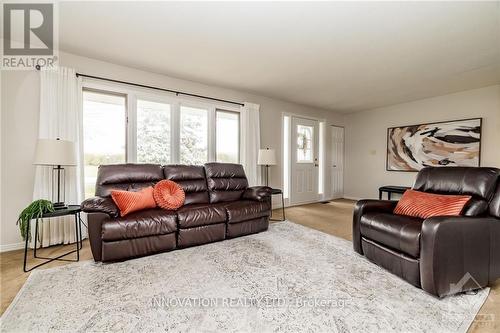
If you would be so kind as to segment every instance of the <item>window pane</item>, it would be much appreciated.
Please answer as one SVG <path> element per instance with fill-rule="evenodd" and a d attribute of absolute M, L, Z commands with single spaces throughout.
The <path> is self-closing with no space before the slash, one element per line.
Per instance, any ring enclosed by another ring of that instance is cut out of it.
<path fill-rule="evenodd" d="M 160 103 L 142 100 L 137 100 L 137 161 L 140 163 L 150 163 L 167 164 L 171 162 L 171 154 L 170 149 L 171 145 L 171 108 L 169 104 Z"/>
<path fill-rule="evenodd" d="M 83 91 L 83 127 L 84 161 L 85 197 L 90 197 L 94 195 L 97 172 L 97 167 L 102 164 L 124 163 L 126 159 L 126 100 L 125 96 L 114 95 L 95 92 Z"/>
<path fill-rule="evenodd" d="M 313 149 L 312 144 L 313 132 L 314 128 L 310 126 L 297 125 L 297 162 L 301 163 L 313 163 L 313 158 L 312 153 Z"/>
<path fill-rule="evenodd" d="M 204 109 L 181 106 L 180 111 L 180 164 L 186 164 L 197 165 L 205 163 L 208 161 L 208 111 Z"/>
<path fill-rule="evenodd" d="M 239 114 L 234 112 L 230 112 L 216 111 L 216 162 L 239 163 Z"/>

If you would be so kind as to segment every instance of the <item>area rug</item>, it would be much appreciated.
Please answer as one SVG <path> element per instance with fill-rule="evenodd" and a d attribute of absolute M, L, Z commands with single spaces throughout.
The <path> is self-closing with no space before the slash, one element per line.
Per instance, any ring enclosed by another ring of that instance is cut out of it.
<path fill-rule="evenodd" d="M 34 271 L 11 305 L 1 319 L 1 329 L 5 332 L 21 331 L 126 332 L 158 331 L 209 332 L 426 332 L 465 332 L 488 295 L 489 290 L 485 289 L 473 295 L 461 295 L 438 299 L 409 284 L 354 253 L 351 242 L 289 222 L 272 224 L 268 232 L 113 264 L 98 264 L 88 261 L 56 268 Z"/>

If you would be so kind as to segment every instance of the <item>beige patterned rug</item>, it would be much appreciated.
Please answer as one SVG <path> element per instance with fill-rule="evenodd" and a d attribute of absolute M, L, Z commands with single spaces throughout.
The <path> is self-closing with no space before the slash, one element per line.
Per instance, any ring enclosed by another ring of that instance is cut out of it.
<path fill-rule="evenodd" d="M 6 332 L 22 331 L 45 332 L 49 331 L 96 332 L 180 331 L 187 332 L 380 332 L 465 332 L 488 295 L 489 290 L 485 289 L 474 295 L 462 295 L 438 299 L 409 284 L 354 253 L 350 242 L 289 222 L 271 224 L 269 231 L 254 235 L 113 264 L 98 264 L 88 261 L 56 268 L 34 271 L 16 298 L 1 319 L 1 331 Z"/>

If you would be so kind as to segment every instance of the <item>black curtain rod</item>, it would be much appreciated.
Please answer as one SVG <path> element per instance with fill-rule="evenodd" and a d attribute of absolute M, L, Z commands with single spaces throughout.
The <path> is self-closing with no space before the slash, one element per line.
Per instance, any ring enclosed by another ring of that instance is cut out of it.
<path fill-rule="evenodd" d="M 227 100 L 210 97 L 196 94 L 189 93 L 168 89 L 140 84 L 112 79 L 84 74 L 80 73 L 76 73 L 76 76 L 79 76 L 94 79 L 103 80 L 116 83 L 130 85 L 139 87 L 144 88 L 158 90 L 176 94 L 176 96 L 182 95 L 199 98 L 211 100 L 221 102 L 238 105 L 240 106 L 244 106 L 243 103 Z M 40 70 L 40 66 L 38 64 L 35 69 Z"/>

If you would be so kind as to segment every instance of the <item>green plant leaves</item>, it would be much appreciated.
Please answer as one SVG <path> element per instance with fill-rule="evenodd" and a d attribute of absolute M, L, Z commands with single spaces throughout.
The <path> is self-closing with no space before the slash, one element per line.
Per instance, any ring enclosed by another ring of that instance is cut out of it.
<path fill-rule="evenodd" d="M 42 217 L 44 213 L 53 212 L 54 208 L 52 202 L 48 200 L 40 199 L 35 201 L 34 201 L 23 210 L 20 214 L 16 223 L 19 225 L 21 235 L 23 240 L 26 240 L 26 237 L 28 237 L 28 240 L 31 240 L 31 234 L 28 234 L 27 231 L 30 220 Z"/>

